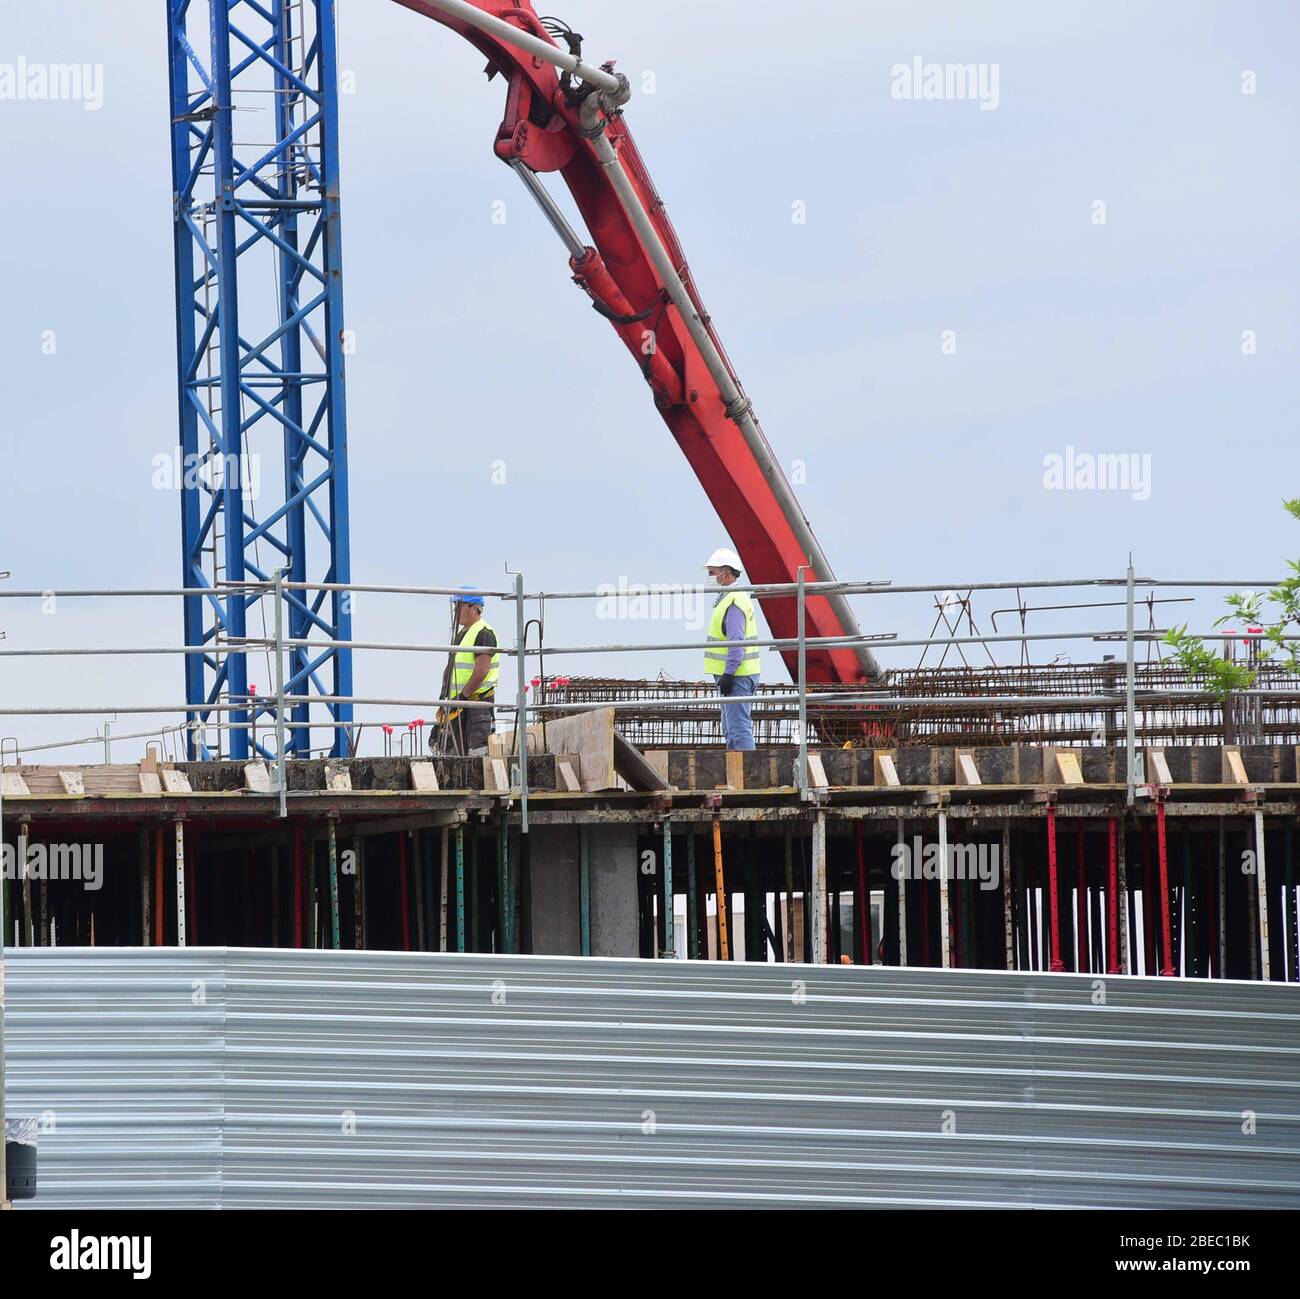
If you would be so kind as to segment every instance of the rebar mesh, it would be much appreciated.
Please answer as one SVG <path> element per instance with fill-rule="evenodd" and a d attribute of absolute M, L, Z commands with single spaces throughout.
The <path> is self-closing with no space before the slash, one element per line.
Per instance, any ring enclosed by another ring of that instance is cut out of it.
<path fill-rule="evenodd" d="M 1100 663 L 1023 666 L 916 668 L 889 670 L 879 688 L 816 684 L 813 693 L 892 696 L 914 699 L 932 697 L 944 703 L 897 705 L 808 703 L 809 742 L 868 745 L 886 743 L 974 747 L 1042 743 L 1080 746 L 1116 743 L 1124 734 L 1125 665 L 1108 660 Z M 1255 687 L 1285 693 L 1229 699 L 1226 705 L 1206 697 L 1178 664 L 1154 662 L 1135 666 L 1135 731 L 1141 744 L 1240 743 L 1300 743 L 1300 676 L 1278 668 L 1262 668 Z M 698 708 L 682 702 L 660 710 L 648 706 L 620 708 L 617 718 L 619 730 L 639 748 L 721 747 L 722 737 L 712 683 L 565 676 L 541 683 L 540 703 L 601 705 L 700 699 Z M 792 700 L 764 703 L 765 697 L 795 694 L 790 684 L 759 685 L 752 712 L 756 745 L 764 748 L 798 743 L 798 704 Z M 950 702 L 968 698 L 1022 700 L 995 707 Z M 1114 706 L 1090 701 L 1113 695 Z M 1158 703 L 1140 696 L 1159 692 Z M 547 721 L 564 715 L 547 711 Z"/>

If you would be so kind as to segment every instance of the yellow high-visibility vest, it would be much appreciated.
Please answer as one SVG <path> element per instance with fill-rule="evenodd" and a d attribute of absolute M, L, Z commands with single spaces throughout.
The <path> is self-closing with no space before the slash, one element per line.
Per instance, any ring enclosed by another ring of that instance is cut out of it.
<path fill-rule="evenodd" d="M 476 655 L 469 647 L 475 645 L 480 634 L 484 631 L 494 632 L 493 628 L 481 617 L 467 629 L 463 638 L 458 644 L 463 648 L 458 649 L 453 658 L 448 697 L 456 698 L 472 677 L 474 671 Z M 478 699 L 493 693 L 498 678 L 500 653 L 493 653 L 489 670 L 473 696 Z"/>
<path fill-rule="evenodd" d="M 732 644 L 724 635 L 724 620 L 726 612 L 733 604 L 741 610 L 745 619 L 743 637 L 746 642 L 755 642 L 757 638 L 757 618 L 753 600 L 748 592 L 724 594 L 714 607 L 707 631 L 707 640 L 711 643 L 705 652 L 705 673 L 718 677 L 725 673 L 728 654 Z M 760 670 L 760 654 L 756 645 L 750 643 L 744 651 L 735 675 L 740 676 L 757 675 Z"/>

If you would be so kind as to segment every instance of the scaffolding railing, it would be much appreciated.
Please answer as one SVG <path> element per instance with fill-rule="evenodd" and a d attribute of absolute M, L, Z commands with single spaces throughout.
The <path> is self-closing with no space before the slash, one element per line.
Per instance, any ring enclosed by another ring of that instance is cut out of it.
<path fill-rule="evenodd" d="M 758 742 L 797 746 L 796 779 L 802 796 L 809 799 L 808 750 L 814 744 L 996 745 L 1017 743 L 1118 744 L 1122 730 L 1131 800 L 1140 778 L 1137 743 L 1300 741 L 1300 677 L 1284 668 L 1263 663 L 1253 686 L 1220 699 L 1167 660 L 1137 663 L 1137 646 L 1157 644 L 1164 632 L 1136 627 L 1137 588 L 1154 610 L 1156 589 L 1173 587 L 1266 588 L 1274 583 L 1197 579 L 1183 582 L 1136 577 L 1131 567 L 1124 577 L 898 586 L 882 582 L 813 582 L 733 585 L 725 590 L 764 596 L 794 596 L 796 636 L 759 638 L 756 645 L 785 652 L 795 659 L 790 686 L 761 686 L 754 696 L 721 697 L 712 683 L 531 674 L 530 664 L 559 656 L 706 650 L 711 642 L 704 640 L 548 646 L 527 644 L 527 605 L 558 600 L 609 600 L 612 591 L 526 592 L 521 573 L 508 588 L 480 593 L 515 605 L 514 643 L 500 643 L 495 651 L 516 664 L 514 704 L 453 698 L 311 694 L 309 701 L 335 711 L 331 721 L 288 719 L 287 712 L 306 703 L 305 670 L 286 678 L 285 658 L 305 649 L 448 655 L 465 647 L 454 643 L 311 640 L 288 636 L 277 615 L 271 634 L 203 646 L 5 647 L 0 658 L 205 655 L 214 659 L 265 652 L 273 664 L 273 689 L 194 703 L 105 703 L 4 706 L 0 687 L 0 717 L 174 715 L 185 720 L 163 730 L 183 735 L 189 759 L 220 757 L 222 735 L 236 729 L 248 737 L 250 752 L 275 764 L 282 816 L 288 799 L 286 728 L 327 731 L 344 753 L 356 754 L 359 722 L 341 725 L 334 705 L 389 709 L 491 709 L 514 714 L 514 789 L 527 830 L 528 722 L 601 707 L 612 708 L 625 738 L 642 747 L 719 744 L 722 709 L 749 704 Z M 946 633 L 911 639 L 885 635 L 809 637 L 803 620 L 808 600 L 833 592 L 866 596 L 934 593 Z M 868 643 L 879 649 L 943 650 L 940 666 L 886 669 L 880 681 L 844 685 L 809 681 L 808 651 Z M 1059 609 L 1126 607 L 1126 628 L 1027 631 L 1025 589 L 1122 587 L 1125 600 L 1042 606 Z M 962 647 L 1015 645 L 1024 657 L 1036 642 L 1124 642 L 1124 661 L 971 666 Z M 291 582 L 278 572 L 272 580 L 231 583 L 245 594 L 249 606 L 270 597 L 278 615 L 287 591 L 457 597 L 464 588 Z M 2 590 L 0 600 L 228 597 L 227 590 L 156 587 L 134 589 Z M 1021 619 L 1021 631 L 981 634 L 969 612 L 971 591 L 1017 591 Z M 1221 642 L 1227 655 L 1244 642 L 1257 659 L 1259 629 L 1206 633 L 1202 639 Z M 426 722 L 393 716 L 365 724 L 419 731 L 421 743 Z M 718 595 L 717 587 L 688 583 L 672 589 L 679 594 Z M 953 598 L 964 611 L 968 634 L 947 614 Z M 963 659 L 960 667 L 943 662 L 954 649 Z M 125 732 L 115 740 L 161 733 Z"/>

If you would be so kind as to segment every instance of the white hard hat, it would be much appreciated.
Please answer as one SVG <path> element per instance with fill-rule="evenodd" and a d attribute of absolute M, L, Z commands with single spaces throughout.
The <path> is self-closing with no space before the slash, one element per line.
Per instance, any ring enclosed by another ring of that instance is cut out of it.
<path fill-rule="evenodd" d="M 709 568 L 727 566 L 739 573 L 742 571 L 742 565 L 739 557 L 736 552 L 726 547 L 715 549 L 706 562 L 705 569 Z"/>

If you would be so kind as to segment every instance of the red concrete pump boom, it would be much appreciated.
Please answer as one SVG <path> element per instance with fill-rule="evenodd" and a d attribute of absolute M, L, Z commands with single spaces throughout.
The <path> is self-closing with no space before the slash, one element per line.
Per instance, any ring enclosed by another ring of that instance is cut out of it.
<path fill-rule="evenodd" d="M 506 109 L 494 146 L 497 156 L 516 168 L 569 248 L 574 279 L 627 346 L 651 389 L 655 404 L 690 463 L 746 568 L 746 580 L 757 584 L 795 582 L 801 565 L 808 581 L 834 581 L 832 572 L 761 430 L 699 297 L 678 240 L 622 115 L 628 82 L 607 63 L 598 70 L 580 62 L 582 38 L 554 19 L 540 19 L 528 0 L 396 0 L 459 33 L 486 56 L 488 79 L 500 74 L 507 84 Z M 859 683 L 879 679 L 880 670 L 867 646 L 808 648 L 807 678 L 814 683 Z M 808 637 L 854 637 L 860 635 L 845 596 L 835 593 L 807 597 L 806 630 Z M 590 247 L 577 237 L 536 177 L 558 171 L 572 194 L 590 234 Z M 768 594 L 759 601 L 775 638 L 796 636 L 796 599 Z M 795 651 L 782 653 L 792 676 L 796 671 Z"/>

